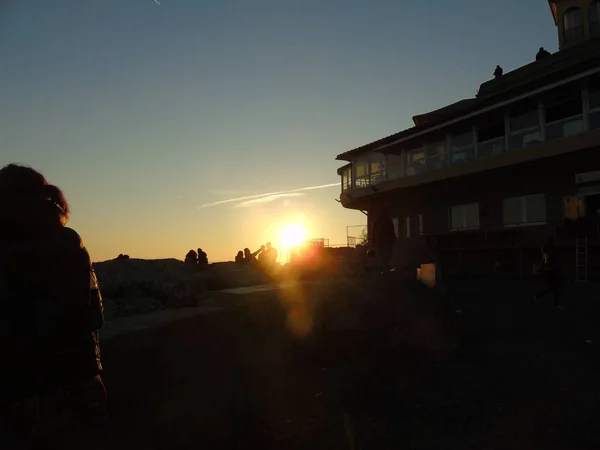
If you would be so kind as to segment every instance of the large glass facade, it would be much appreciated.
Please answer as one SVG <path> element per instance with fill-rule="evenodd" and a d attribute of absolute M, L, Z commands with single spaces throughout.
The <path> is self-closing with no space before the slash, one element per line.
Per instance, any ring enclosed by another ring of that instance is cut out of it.
<path fill-rule="evenodd" d="M 582 93 L 580 85 L 567 85 L 554 90 L 548 93 L 542 100 L 544 104 L 546 141 L 582 133 L 584 128 Z"/>
<path fill-rule="evenodd" d="M 538 102 L 534 99 L 528 99 L 512 105 L 509 109 L 508 129 L 509 133 L 508 140 L 508 146 L 509 150 L 513 150 L 527 147 L 542 142 L 542 137 Z"/>
<path fill-rule="evenodd" d="M 518 101 L 506 107 L 486 112 L 469 121 L 453 125 L 446 130 L 429 136 L 415 138 L 401 149 L 395 147 L 393 155 L 375 152 L 353 163 L 354 184 L 344 178 L 344 186 L 359 188 L 386 181 L 442 170 L 449 166 L 460 164 L 469 164 L 475 160 L 500 156 L 508 150 L 515 151 L 549 141 L 581 134 L 589 130 L 600 129 L 600 74 L 588 79 L 563 85 L 538 96 Z"/>

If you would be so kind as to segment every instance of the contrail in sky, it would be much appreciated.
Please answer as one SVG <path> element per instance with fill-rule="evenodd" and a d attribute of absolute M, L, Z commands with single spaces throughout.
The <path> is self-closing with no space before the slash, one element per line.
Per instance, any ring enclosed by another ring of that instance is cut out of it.
<path fill-rule="evenodd" d="M 253 195 L 235 198 L 214 202 L 209 203 L 199 206 L 202 208 L 210 207 L 228 203 L 239 202 L 249 200 L 256 199 L 269 196 L 281 196 L 282 194 L 286 194 L 304 191 L 314 190 L 332 187 L 335 186 L 339 186 L 339 183 L 332 183 L 330 184 L 320 185 L 301 188 L 290 190 L 276 192 L 272 192 Z"/>
<path fill-rule="evenodd" d="M 294 197 L 303 196 L 306 194 L 299 192 L 291 192 L 289 193 L 284 193 L 266 196 L 244 201 L 240 203 L 235 206 L 237 208 L 250 207 L 267 203 L 269 203 L 281 198 Z"/>

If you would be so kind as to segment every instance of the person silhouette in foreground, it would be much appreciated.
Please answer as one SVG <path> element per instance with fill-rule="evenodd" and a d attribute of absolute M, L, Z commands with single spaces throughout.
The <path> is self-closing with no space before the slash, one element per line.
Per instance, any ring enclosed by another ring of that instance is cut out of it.
<path fill-rule="evenodd" d="M 77 232 L 65 226 L 69 217 L 69 207 L 60 189 L 48 183 L 42 174 L 28 167 L 11 164 L 0 169 L 0 201 L 3 206 L 0 212 L 0 353 L 3 359 L 0 374 L 0 436 L 11 437 L 25 448 L 92 448 L 103 443 L 106 436 L 105 419 L 106 394 L 101 376 L 102 368 L 99 346 L 99 331 L 104 321 L 101 295 L 90 257 Z M 0 443 L 0 448 L 11 448 L 4 443 Z"/>
<path fill-rule="evenodd" d="M 242 264 L 244 261 L 244 255 L 243 251 L 239 250 L 235 258 L 235 263 L 240 264 Z"/>
<path fill-rule="evenodd" d="M 385 209 L 381 208 L 378 215 L 375 220 L 373 225 L 371 237 L 372 247 L 375 249 L 376 255 L 379 259 L 381 268 L 384 270 L 388 270 L 394 247 L 397 238 L 395 232 L 393 221 L 388 215 Z"/>
<path fill-rule="evenodd" d="M 560 282 L 556 267 L 556 251 L 553 236 L 547 238 L 546 242 L 543 246 L 541 252 L 542 260 L 542 264 L 541 268 L 543 277 L 546 285 L 542 291 L 532 297 L 533 302 L 534 301 L 546 295 L 551 294 L 553 298 L 553 302 L 554 306 L 560 309 L 564 309 L 560 301 Z"/>

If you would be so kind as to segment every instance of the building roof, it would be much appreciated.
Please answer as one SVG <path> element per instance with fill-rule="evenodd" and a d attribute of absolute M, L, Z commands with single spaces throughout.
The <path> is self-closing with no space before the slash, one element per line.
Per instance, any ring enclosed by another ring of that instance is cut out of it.
<path fill-rule="evenodd" d="M 405 139 L 413 135 L 441 125 L 445 122 L 456 119 L 468 114 L 543 86 L 599 65 L 600 59 L 600 39 L 593 39 L 557 52 L 541 60 L 532 62 L 505 74 L 499 78 L 486 81 L 481 85 L 476 98 L 463 100 L 431 112 L 413 116 L 414 126 L 373 142 L 356 148 L 338 155 L 336 160 L 347 160 L 354 155 L 375 150 L 394 143 L 400 139 Z"/>
<path fill-rule="evenodd" d="M 477 100 L 474 98 L 472 99 L 465 99 L 434 111 L 423 114 L 413 116 L 413 121 L 416 126 L 421 126 L 442 121 L 453 117 L 473 104 Z"/>
<path fill-rule="evenodd" d="M 556 0 L 548 0 L 548 3 L 552 13 L 554 19 L 555 25 L 558 25 L 558 18 L 557 9 L 555 4 Z"/>

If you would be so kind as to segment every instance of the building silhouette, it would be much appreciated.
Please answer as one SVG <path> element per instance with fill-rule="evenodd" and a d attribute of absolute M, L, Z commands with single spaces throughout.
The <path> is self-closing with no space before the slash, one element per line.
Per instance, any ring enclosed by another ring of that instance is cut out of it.
<path fill-rule="evenodd" d="M 448 276 L 503 274 L 509 277 L 527 277 L 535 273 L 541 246 L 548 236 L 554 236 L 561 250 L 561 272 L 565 277 L 583 280 L 600 277 L 594 262 L 599 261 L 598 217 L 600 202 L 600 0 L 548 0 L 558 33 L 559 51 L 536 59 L 537 46 L 532 46 L 532 62 L 481 84 L 477 95 L 428 113 L 413 116 L 413 127 L 338 155 L 336 159 L 349 162 L 339 169 L 342 190 L 340 201 L 344 207 L 367 212 L 369 230 L 376 211 L 383 206 L 393 218 L 398 237 L 394 251 L 394 263 L 398 266 L 424 263 L 434 241 L 436 258 Z"/>

